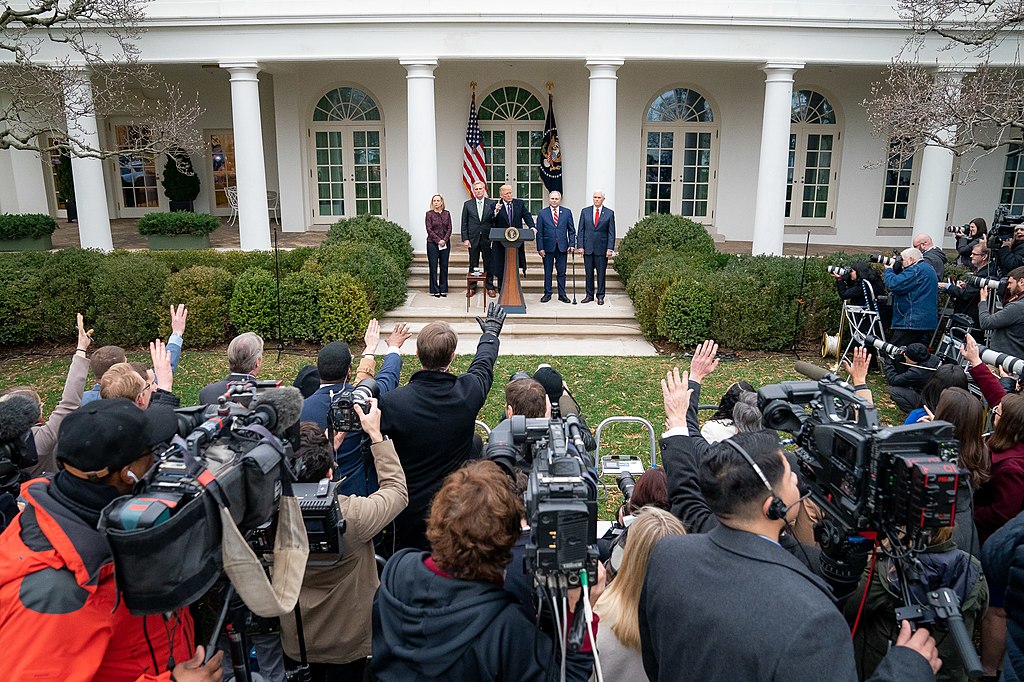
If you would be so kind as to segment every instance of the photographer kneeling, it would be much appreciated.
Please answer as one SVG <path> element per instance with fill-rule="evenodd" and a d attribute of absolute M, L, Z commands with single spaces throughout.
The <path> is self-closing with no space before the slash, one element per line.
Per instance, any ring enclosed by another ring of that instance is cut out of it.
<path fill-rule="evenodd" d="M 374 604 L 372 670 L 377 680 L 556 680 L 559 674 L 555 643 L 529 620 L 514 597 L 502 588 L 505 570 L 511 559 L 511 548 L 520 535 L 523 506 L 508 477 L 494 461 L 476 461 L 449 475 L 432 501 L 427 527 L 432 553 L 408 549 L 397 553 L 386 565 Z M 587 681 L 594 660 L 585 645 L 581 651 L 566 655 L 567 680 Z M 589 594 L 593 604 L 603 590 L 603 573 Z M 579 589 L 569 593 L 572 609 L 579 598 Z"/>
<path fill-rule="evenodd" d="M 362 680 L 367 658 L 371 651 L 371 615 L 373 596 L 379 584 L 375 560 L 373 537 L 396 517 L 408 502 L 405 476 L 392 441 L 383 437 L 380 430 L 381 413 L 375 398 L 369 398 L 370 408 L 368 414 L 358 407 L 354 410 L 369 440 L 380 487 L 369 496 L 339 495 L 339 505 L 346 525 L 343 556 L 338 563 L 325 567 L 307 566 L 299 599 L 304 630 L 307 656 L 315 679 L 358 682 Z M 326 438 L 316 423 L 304 422 L 301 428 L 302 445 L 296 453 L 306 464 L 302 482 L 314 482 L 330 476 L 333 459 Z M 295 662 L 300 656 L 295 619 L 285 615 L 281 620 L 282 639 L 286 655 Z"/>
<path fill-rule="evenodd" d="M 28 505 L 0 538 L 0 639 L 9 652 L 0 658 L 0 680 L 44 679 L 65 682 L 132 682 L 136 680 L 182 681 L 220 680 L 220 651 L 204 666 L 202 646 L 193 653 L 193 623 L 187 607 L 165 615 L 131 616 L 115 585 L 113 560 L 106 539 L 96 529 L 102 509 L 115 499 L 130 493 L 154 462 L 154 445 L 169 441 L 176 432 L 176 416 L 169 408 L 142 412 L 128 400 L 98 400 L 69 414 L 61 423 L 56 458 L 64 467 L 53 479 L 34 479 L 22 488 Z"/>

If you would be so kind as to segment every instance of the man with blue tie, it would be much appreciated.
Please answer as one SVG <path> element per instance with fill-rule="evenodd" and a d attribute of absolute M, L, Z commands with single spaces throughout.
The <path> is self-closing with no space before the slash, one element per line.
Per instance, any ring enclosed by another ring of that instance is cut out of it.
<path fill-rule="evenodd" d="M 560 208 L 561 193 L 553 190 L 549 195 L 549 207 L 540 211 L 537 218 L 537 236 L 536 243 L 538 251 L 543 259 L 544 269 L 544 294 L 540 300 L 541 303 L 549 302 L 552 295 L 552 273 L 553 267 L 557 272 L 558 300 L 564 303 L 570 303 L 565 287 L 567 252 L 575 247 L 576 233 L 571 210 Z"/>
<path fill-rule="evenodd" d="M 594 274 L 597 280 L 596 295 L 598 305 L 604 305 L 607 262 L 612 255 L 615 242 L 615 223 L 613 210 L 603 207 L 605 197 L 603 191 L 596 190 L 593 195 L 593 205 L 581 210 L 576 252 L 584 255 L 584 267 L 586 275 L 586 297 L 580 301 L 585 304 L 593 301 L 595 296 Z"/>

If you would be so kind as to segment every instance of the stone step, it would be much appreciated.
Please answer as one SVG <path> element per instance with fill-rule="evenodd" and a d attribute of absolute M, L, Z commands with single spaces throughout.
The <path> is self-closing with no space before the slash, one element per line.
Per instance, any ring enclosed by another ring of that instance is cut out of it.
<path fill-rule="evenodd" d="M 527 303 L 538 300 L 543 292 L 543 278 L 521 280 L 522 289 L 527 298 Z M 426 276 L 420 278 L 410 279 L 407 285 L 408 290 L 424 293 L 429 292 L 429 283 Z M 466 287 L 465 282 L 455 278 L 449 278 L 449 296 L 464 296 Z M 619 295 L 626 296 L 625 287 L 619 282 L 606 281 L 606 290 L 609 295 Z M 585 286 L 582 278 L 578 278 L 576 285 L 577 300 L 585 297 Z M 572 298 L 572 283 L 571 278 L 567 278 L 566 289 L 568 297 Z M 553 294 L 557 296 L 557 284 L 553 278 L 552 286 Z M 483 287 L 478 284 L 478 290 L 482 291 Z"/>
<path fill-rule="evenodd" d="M 546 324 L 571 325 L 620 326 L 622 330 L 639 330 L 631 303 L 624 293 L 606 297 L 606 304 L 600 307 L 594 302 L 574 305 L 562 303 L 554 299 L 547 303 L 539 303 L 539 296 L 526 297 L 527 313 L 508 315 L 506 325 L 513 324 L 524 327 Z M 467 300 L 462 292 L 453 292 L 444 298 L 435 298 L 424 292 L 410 291 L 405 304 L 385 314 L 381 321 L 382 326 L 388 323 L 401 322 L 425 324 L 435 320 L 445 320 L 451 323 L 470 322 L 477 316 L 484 314 L 485 300 L 489 303 L 498 299 L 486 297 L 480 291 L 469 302 L 469 309 L 467 313 Z"/>

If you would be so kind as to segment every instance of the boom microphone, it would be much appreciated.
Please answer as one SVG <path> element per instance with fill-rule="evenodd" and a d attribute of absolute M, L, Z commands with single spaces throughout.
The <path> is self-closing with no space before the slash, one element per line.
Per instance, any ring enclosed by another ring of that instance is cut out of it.
<path fill-rule="evenodd" d="M 825 378 L 834 375 L 826 369 L 810 363 L 802 361 L 797 361 L 794 366 L 795 371 L 804 376 L 816 381 L 819 381 Z"/>
<path fill-rule="evenodd" d="M 41 414 L 40 406 L 32 396 L 21 393 L 13 393 L 0 397 L 0 443 L 11 441 L 16 439 L 38 422 Z"/>
<path fill-rule="evenodd" d="M 252 413 L 244 418 L 245 425 L 260 424 L 279 437 L 284 437 L 285 431 L 299 420 L 302 410 L 304 401 L 300 390 L 292 386 L 286 386 L 267 390 L 256 396 L 250 405 Z"/>

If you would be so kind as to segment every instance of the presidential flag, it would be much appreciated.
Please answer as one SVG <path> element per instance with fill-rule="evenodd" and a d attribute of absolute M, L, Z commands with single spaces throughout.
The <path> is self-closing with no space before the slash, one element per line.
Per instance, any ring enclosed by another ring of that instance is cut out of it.
<path fill-rule="evenodd" d="M 549 102 L 543 140 L 541 148 L 541 161 L 539 171 L 542 181 L 549 192 L 554 191 L 562 192 L 562 162 L 555 118 L 553 111 L 553 97 L 549 92 Z"/>
<path fill-rule="evenodd" d="M 477 182 L 486 182 L 486 161 L 475 103 L 475 91 L 472 96 L 470 113 L 464 148 L 463 177 L 463 184 L 472 197 L 472 185 Z"/>

